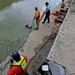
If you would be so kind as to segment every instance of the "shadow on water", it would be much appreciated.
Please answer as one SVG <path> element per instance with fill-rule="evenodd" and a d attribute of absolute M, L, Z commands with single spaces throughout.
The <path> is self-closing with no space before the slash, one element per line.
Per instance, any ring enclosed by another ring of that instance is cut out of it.
<path fill-rule="evenodd" d="M 36 6 L 38 7 L 41 13 L 42 15 L 42 13 L 45 9 L 45 2 L 48 1 L 50 3 L 51 9 L 51 10 L 54 9 L 61 0 L 41 0 L 42 1 L 36 0 L 0 0 L 0 36 L 1 34 L 0 39 L 0 56 L 1 54 L 0 59 L 0 64 L 12 51 L 17 50 L 18 50 L 27 38 L 28 34 L 29 36 L 30 30 L 24 27 L 26 26 L 24 25 L 28 24 L 32 24 L 33 17 L 35 12 L 34 9 Z"/>

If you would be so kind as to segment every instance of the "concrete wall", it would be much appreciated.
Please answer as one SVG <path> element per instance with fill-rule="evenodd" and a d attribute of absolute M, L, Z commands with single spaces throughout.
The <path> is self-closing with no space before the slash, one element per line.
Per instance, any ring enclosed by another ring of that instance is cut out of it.
<path fill-rule="evenodd" d="M 65 67 L 66 67 L 66 72 L 67 74 L 65 75 L 75 75 L 75 0 L 72 0 L 72 4 L 70 9 L 69 12 L 68 12 L 66 17 L 62 25 L 61 26 L 57 36 L 51 50 L 47 58 L 48 59 L 53 60 L 62 65 Z"/>

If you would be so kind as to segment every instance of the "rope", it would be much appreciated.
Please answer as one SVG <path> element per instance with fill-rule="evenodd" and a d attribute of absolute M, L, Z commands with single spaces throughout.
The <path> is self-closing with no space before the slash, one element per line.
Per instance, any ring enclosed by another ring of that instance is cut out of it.
<path fill-rule="evenodd" d="M 27 66 L 27 68 L 30 65 L 31 62 L 36 56 L 39 52 L 45 46 L 51 36 L 51 34 L 53 34 L 54 33 L 54 26 L 56 26 L 56 24 L 53 25 L 51 33 L 47 40 L 42 47 L 39 48 L 38 52 L 30 60 Z M 55 18 L 53 18 L 52 14 L 50 15 L 52 19 L 55 20 Z M 44 13 L 42 15 L 41 19 L 40 20 L 41 21 L 44 15 Z M 72 2 L 71 2 L 71 5 L 72 5 Z M 71 75 L 70 73 L 69 75 Z M 73 1 L 73 0 L 72 0 Z"/>
<path fill-rule="evenodd" d="M 38 52 L 31 58 L 27 66 L 28 67 L 30 63 L 35 57 L 39 52 L 45 45 L 48 41 L 51 36 L 51 35 L 54 31 L 54 27 L 55 23 L 52 28 L 52 31 L 49 37 L 42 47 L 40 47 Z M 24 42 L 20 47 L 18 50 L 19 51 L 25 43 L 26 42 L 29 35 L 34 28 L 34 19 L 32 22 L 32 26 L 33 26 L 30 30 L 29 34 L 27 36 L 26 40 L 24 40 Z M 9 62 L 11 58 L 1 67 L 0 68 L 1 71 Z M 42 16 L 40 20 L 41 21 L 44 15 L 43 13 Z M 73 0 L 72 1 L 70 6 L 71 8 L 72 4 Z M 54 21 L 54 19 L 51 14 L 51 17 Z M 68 75 L 75 74 L 75 73 L 70 73 L 72 74 L 68 74 Z M 69 8 L 69 10 L 68 13 L 70 10 Z"/>
<path fill-rule="evenodd" d="M 27 39 L 29 35 L 33 30 L 35 25 L 34 22 L 34 21 L 33 19 L 31 26 L 32 24 L 32 27 L 29 32 L 26 38 L 23 43 L 17 51 L 19 51 L 23 46 L 27 40 Z M 11 58 L 4 64 L 4 65 L 0 67 L 0 70 L 2 70 L 9 62 Z"/>
<path fill-rule="evenodd" d="M 27 67 L 29 67 L 29 66 L 31 62 L 36 56 L 39 52 L 48 42 L 49 38 L 51 38 L 51 34 L 53 33 L 51 33 L 46 42 L 39 48 L 38 53 L 37 51 L 33 57 L 32 57 L 28 63 Z"/>
<path fill-rule="evenodd" d="M 45 14 L 44 11 L 41 16 L 40 21 L 42 20 Z"/>
<path fill-rule="evenodd" d="M 36 56 L 43 47 L 47 44 L 49 39 L 51 38 L 53 33 L 54 33 L 54 28 L 55 24 L 54 24 L 51 31 L 50 35 L 47 40 L 38 50 L 38 53 L 37 51 L 33 57 L 32 57 L 28 63 L 27 67 L 29 67 L 29 66 L 31 62 Z"/>

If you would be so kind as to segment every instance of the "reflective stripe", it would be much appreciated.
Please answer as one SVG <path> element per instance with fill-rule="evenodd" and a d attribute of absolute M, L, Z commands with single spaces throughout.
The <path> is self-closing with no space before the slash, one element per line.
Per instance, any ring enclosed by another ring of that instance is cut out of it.
<path fill-rule="evenodd" d="M 22 55 L 21 57 L 20 55 L 21 60 L 20 58 L 20 61 L 15 63 L 15 65 L 20 66 L 21 66 L 24 71 L 25 67 L 26 69 L 27 63 Z"/>

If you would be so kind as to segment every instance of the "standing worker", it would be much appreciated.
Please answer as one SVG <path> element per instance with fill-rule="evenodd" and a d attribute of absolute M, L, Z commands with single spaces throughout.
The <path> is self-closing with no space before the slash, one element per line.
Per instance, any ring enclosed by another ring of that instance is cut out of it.
<path fill-rule="evenodd" d="M 44 21 L 42 23 L 44 24 L 47 19 L 49 21 L 46 23 L 50 23 L 50 6 L 48 2 L 45 3 L 46 7 L 46 10 L 44 11 L 45 15 Z"/>
<path fill-rule="evenodd" d="M 30 75 L 27 73 L 27 57 L 26 56 L 20 56 L 20 54 L 17 51 L 15 51 L 12 53 L 12 58 L 14 59 L 10 61 L 10 66 L 8 71 L 8 75 Z M 14 60 L 14 62 L 13 61 Z M 13 64 L 14 63 L 14 64 Z"/>
<path fill-rule="evenodd" d="M 64 0 L 62 0 L 61 4 L 60 5 L 61 8 L 64 8 L 66 6 Z"/>
<path fill-rule="evenodd" d="M 38 30 L 39 28 L 39 22 L 40 16 L 40 12 L 36 6 L 35 8 L 35 12 L 36 10 L 33 20 L 36 19 L 36 26 L 35 30 Z"/>

